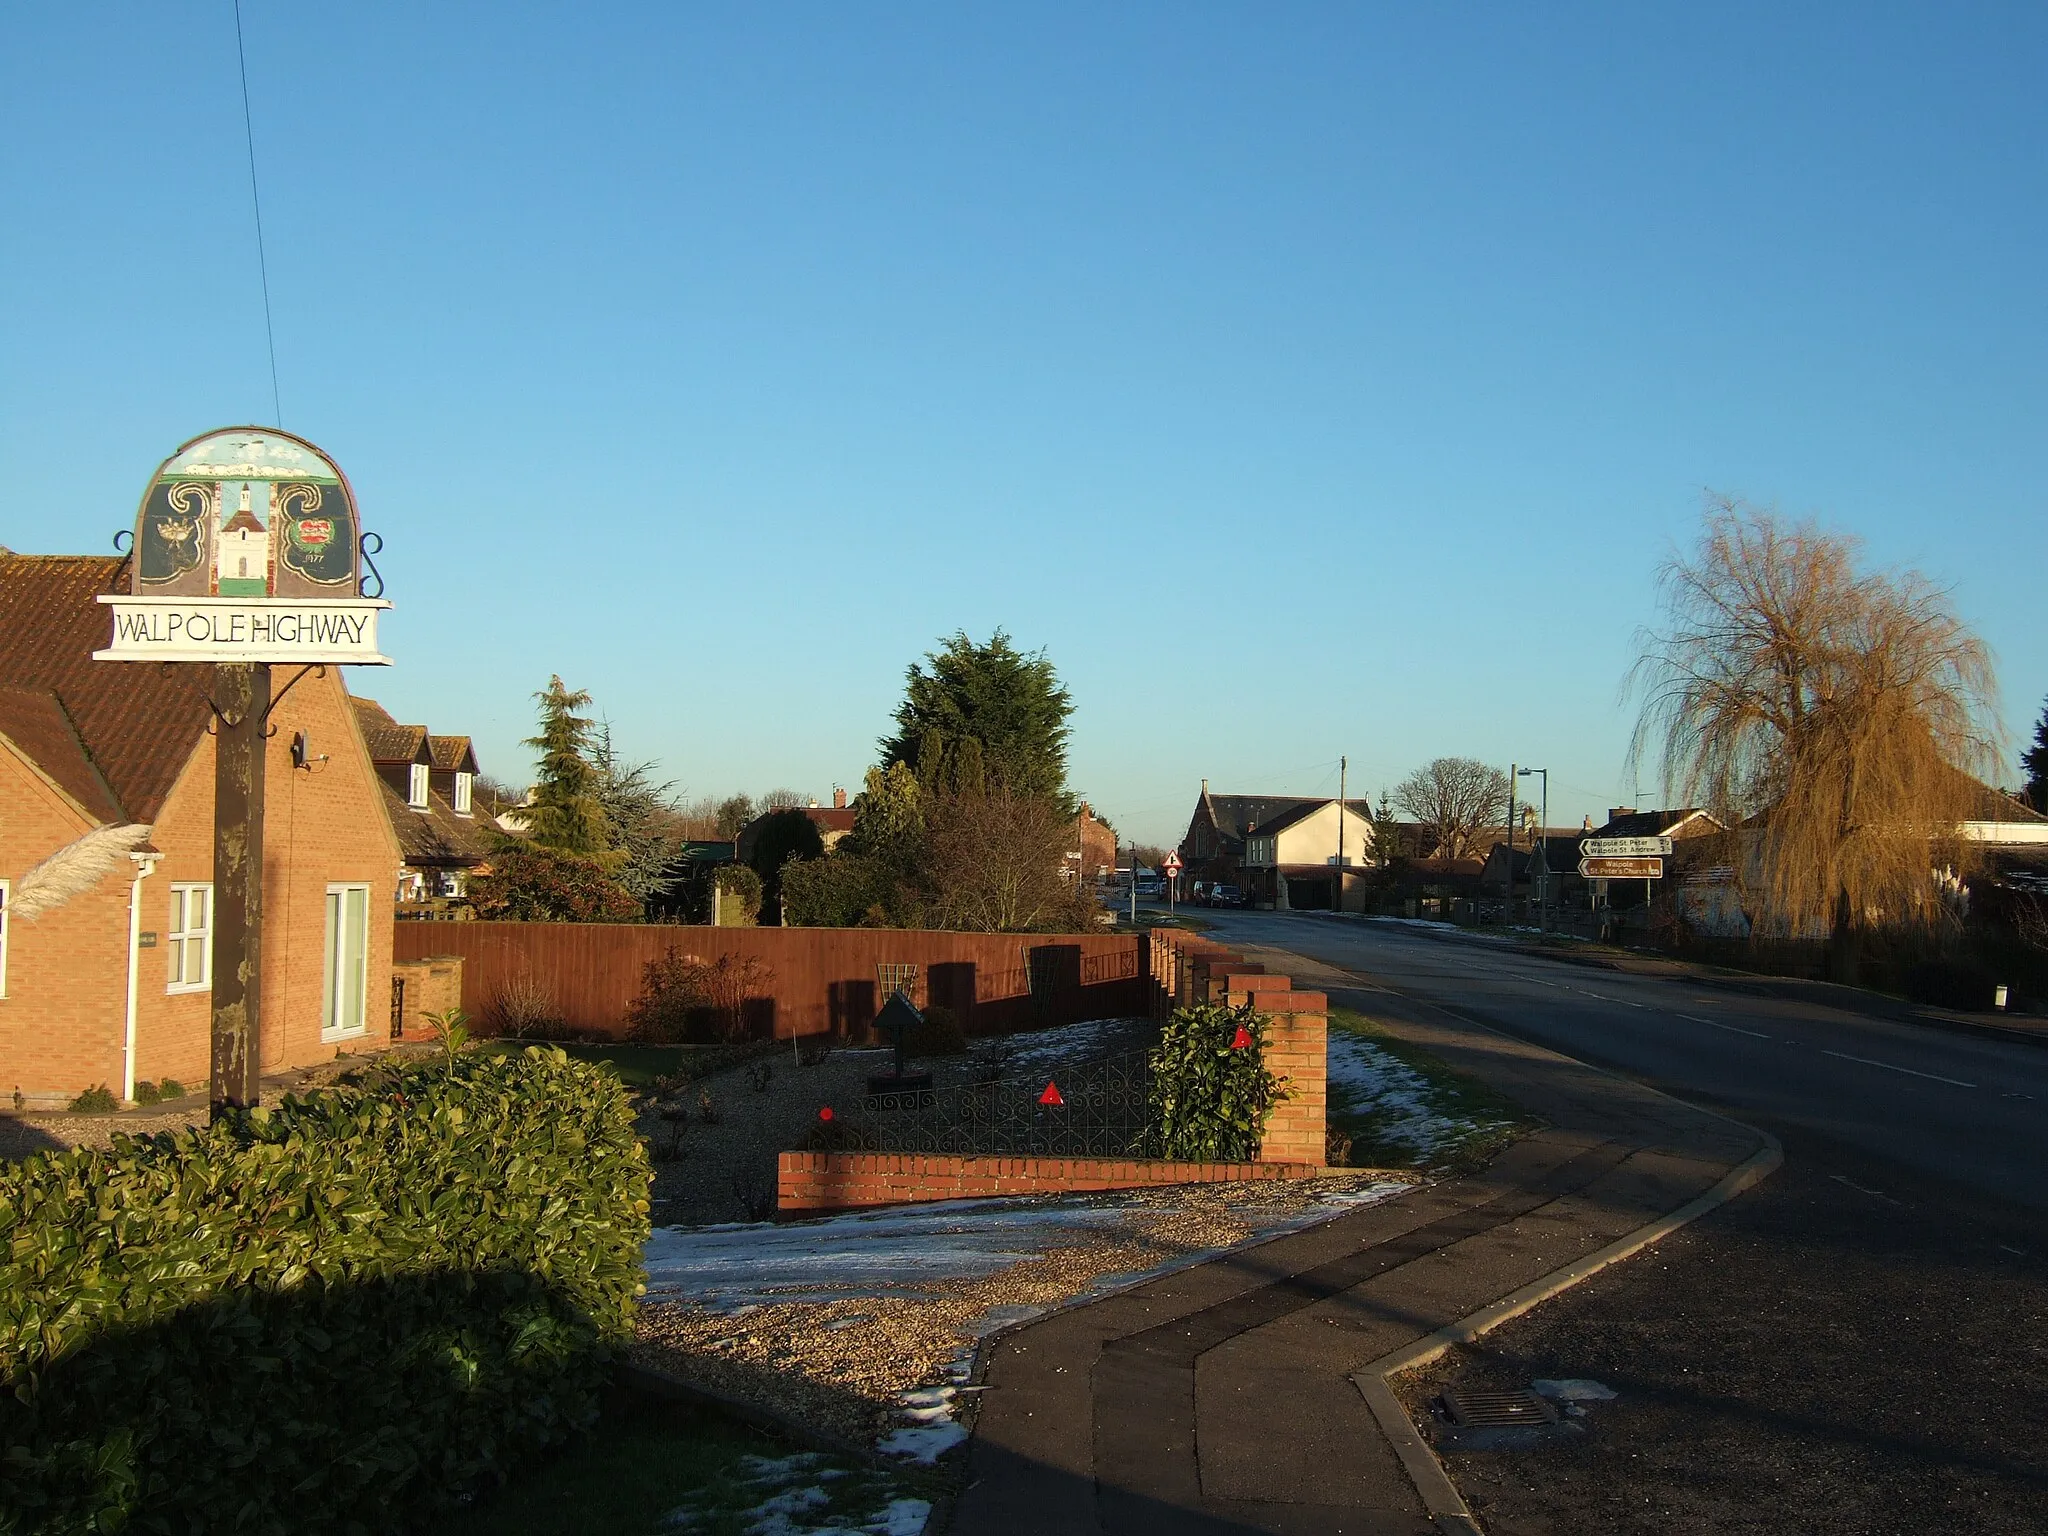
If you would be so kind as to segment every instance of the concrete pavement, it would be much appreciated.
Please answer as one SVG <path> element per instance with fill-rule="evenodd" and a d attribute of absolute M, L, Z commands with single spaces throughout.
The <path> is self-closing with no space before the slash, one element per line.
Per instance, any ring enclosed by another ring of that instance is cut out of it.
<path fill-rule="evenodd" d="M 1343 1005 L 1373 1004 L 1389 1023 L 1526 1104 L 1550 1125 L 1512 1148 L 1481 1176 L 1447 1182 L 1054 1317 L 1001 1339 L 988 1357 L 966 1488 L 956 1503 L 952 1529 L 961 1533 L 1100 1532 L 1118 1536 L 1269 1532 L 1299 1536 L 1439 1530 L 1352 1376 L 1375 1362 L 1605 1247 L 1704 1194 L 1768 1141 L 1749 1128 L 1553 1052 L 1389 996 L 1364 993 L 1347 977 L 1290 965 Z"/>

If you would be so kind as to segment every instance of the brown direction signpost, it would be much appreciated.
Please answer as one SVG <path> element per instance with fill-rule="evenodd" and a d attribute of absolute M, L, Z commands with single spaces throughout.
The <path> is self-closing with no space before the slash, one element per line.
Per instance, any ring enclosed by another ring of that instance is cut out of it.
<path fill-rule="evenodd" d="M 1579 860 L 1579 872 L 1582 878 L 1608 879 L 1658 879 L 1663 877 L 1663 859 L 1658 857 L 1590 857 Z"/>
<path fill-rule="evenodd" d="M 307 672 L 331 664 L 390 664 L 377 648 L 376 622 L 388 604 L 373 564 L 374 593 L 363 591 L 362 570 L 381 543 L 362 532 L 352 489 L 334 462 L 306 440 L 271 428 L 241 427 L 207 433 L 184 444 L 159 466 L 145 490 L 129 547 L 129 591 L 100 598 L 114 611 L 112 640 L 94 659 L 113 662 L 210 663 L 214 672 L 207 702 L 216 722 L 211 1101 L 214 1113 L 256 1105 L 259 1099 L 265 759 L 271 711 Z M 296 664 L 300 670 L 274 693 L 270 671 L 273 663 Z"/>

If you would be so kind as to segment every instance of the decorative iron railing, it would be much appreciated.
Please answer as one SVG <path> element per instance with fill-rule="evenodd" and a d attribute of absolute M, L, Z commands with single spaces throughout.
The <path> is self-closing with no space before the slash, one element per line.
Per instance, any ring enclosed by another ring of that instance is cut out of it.
<path fill-rule="evenodd" d="M 832 1150 L 1002 1155 L 1141 1156 L 1149 1114 L 1151 1074 L 1145 1050 L 1053 1067 L 1032 1076 L 1017 1074 L 953 1087 L 872 1094 L 819 1128 L 817 1140 Z"/>

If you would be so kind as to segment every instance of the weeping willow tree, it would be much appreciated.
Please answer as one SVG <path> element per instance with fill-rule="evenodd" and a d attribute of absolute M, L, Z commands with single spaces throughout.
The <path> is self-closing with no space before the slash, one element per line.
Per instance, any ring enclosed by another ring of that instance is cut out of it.
<path fill-rule="evenodd" d="M 1760 932 L 1828 937 L 1836 974 L 1853 969 L 1856 931 L 1868 928 L 1932 930 L 1954 920 L 1953 890 L 1971 855 L 1961 824 L 1979 814 L 1985 788 L 1975 776 L 1994 760 L 1994 670 L 1989 650 L 1954 614 L 1948 593 L 1917 573 L 1863 571 L 1858 541 L 1725 499 L 1710 503 L 1697 549 L 1661 570 L 1664 626 L 1639 635 L 1640 656 L 1630 680 L 1643 699 L 1634 753 L 1661 752 L 1664 781 L 1676 804 L 1704 805 L 1737 831 L 1743 847 L 1733 862 Z"/>

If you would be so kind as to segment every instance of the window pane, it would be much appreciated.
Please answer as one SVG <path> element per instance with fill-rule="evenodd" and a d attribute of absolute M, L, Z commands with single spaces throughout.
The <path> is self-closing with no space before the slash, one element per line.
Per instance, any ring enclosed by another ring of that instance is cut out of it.
<path fill-rule="evenodd" d="M 324 1031 L 337 1028 L 338 1019 L 337 1012 L 339 971 L 337 965 L 337 943 L 341 929 L 341 910 L 342 892 L 328 891 L 326 898 L 325 947 L 323 971 L 324 979 L 322 1025 Z"/>
<path fill-rule="evenodd" d="M 367 915 L 368 895 L 366 890 L 358 888 L 346 893 L 347 919 L 348 989 L 347 1028 L 363 1028 L 366 1022 Z"/>

